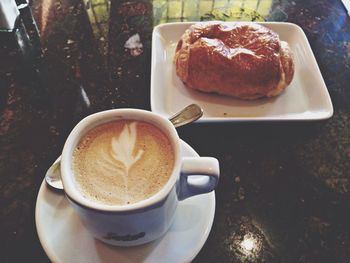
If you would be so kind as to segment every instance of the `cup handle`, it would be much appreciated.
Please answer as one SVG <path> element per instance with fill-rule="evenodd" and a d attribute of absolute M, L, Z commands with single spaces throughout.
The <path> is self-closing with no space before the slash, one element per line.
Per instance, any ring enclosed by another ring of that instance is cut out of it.
<path fill-rule="evenodd" d="M 219 177 L 219 164 L 218 160 L 212 157 L 184 157 L 182 160 L 182 165 L 179 183 L 178 199 L 183 200 L 189 197 L 213 191 L 218 183 Z"/>

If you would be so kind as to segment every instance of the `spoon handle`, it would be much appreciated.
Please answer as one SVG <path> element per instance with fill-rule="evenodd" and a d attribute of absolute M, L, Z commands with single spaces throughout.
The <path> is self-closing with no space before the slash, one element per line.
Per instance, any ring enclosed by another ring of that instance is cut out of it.
<path fill-rule="evenodd" d="M 182 110 L 171 117 L 169 119 L 173 124 L 175 127 L 179 127 L 192 122 L 199 119 L 203 114 L 203 110 L 196 104 L 191 104 Z"/>

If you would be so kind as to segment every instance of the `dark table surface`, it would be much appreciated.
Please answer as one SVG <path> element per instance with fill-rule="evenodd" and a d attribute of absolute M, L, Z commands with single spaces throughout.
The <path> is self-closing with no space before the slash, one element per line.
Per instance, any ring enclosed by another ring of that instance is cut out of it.
<path fill-rule="evenodd" d="M 301 26 L 307 35 L 333 102 L 334 114 L 330 120 L 315 122 L 265 123 L 193 124 L 178 130 L 181 137 L 201 155 L 213 156 L 219 159 L 221 168 L 221 180 L 216 191 L 216 213 L 212 230 L 207 241 L 193 262 L 350 262 L 350 256 L 350 55 L 350 20 L 340 0 L 300 0 L 192 1 L 192 9 L 188 7 L 190 1 L 177 1 L 57 0 L 32 0 L 32 11 L 40 33 L 38 37 L 28 11 L 24 9 L 17 35 L 0 33 L 0 262 L 48 262 L 37 235 L 34 215 L 36 198 L 46 170 L 60 153 L 68 133 L 81 118 L 91 113 L 107 109 L 129 107 L 150 109 L 151 32 L 154 26 L 163 22 L 208 20 L 213 19 L 293 22 Z M 139 32 L 144 49 L 133 52 L 124 48 L 125 40 Z M 245 250 L 241 243 L 247 236 L 257 244 L 251 251 Z M 12 41 L 22 39 L 21 46 Z M 90 103 L 84 98 L 87 93 Z"/>

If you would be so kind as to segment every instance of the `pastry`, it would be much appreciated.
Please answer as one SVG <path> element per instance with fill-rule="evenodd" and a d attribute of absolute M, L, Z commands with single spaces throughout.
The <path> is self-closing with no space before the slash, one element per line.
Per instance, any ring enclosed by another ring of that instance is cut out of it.
<path fill-rule="evenodd" d="M 182 80 L 186 87 L 210 93 L 216 93 L 236 97 L 242 99 L 255 99 L 263 97 L 272 97 L 279 94 L 291 83 L 294 73 L 294 65 L 291 51 L 287 42 L 281 41 L 276 33 L 264 26 L 254 23 L 235 23 L 230 25 L 218 22 L 206 22 L 192 25 L 184 34 L 179 41 L 177 45 L 174 61 L 176 66 L 176 74 Z"/>

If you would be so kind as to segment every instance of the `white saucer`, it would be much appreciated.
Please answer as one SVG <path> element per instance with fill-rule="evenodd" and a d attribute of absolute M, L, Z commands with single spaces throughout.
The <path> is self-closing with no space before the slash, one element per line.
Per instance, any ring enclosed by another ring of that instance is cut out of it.
<path fill-rule="evenodd" d="M 129 248 L 124 248 L 109 246 L 93 238 L 81 223 L 79 218 L 69 205 L 65 196 L 61 193 L 55 192 L 48 187 L 44 180 L 39 191 L 36 204 L 35 218 L 38 235 L 41 243 L 47 255 L 52 262 L 82 262 L 86 263 L 91 262 L 153 262 L 190 262 L 198 253 L 204 244 L 208 236 L 212 226 L 215 210 L 215 193 L 213 192 L 189 198 L 179 203 L 173 224 L 168 232 L 160 239 L 145 245 Z M 187 143 L 182 141 L 181 148 L 183 156 L 199 156 Z"/>

